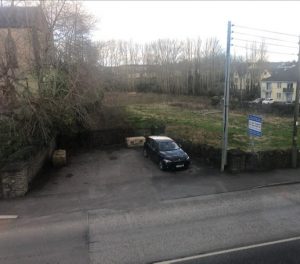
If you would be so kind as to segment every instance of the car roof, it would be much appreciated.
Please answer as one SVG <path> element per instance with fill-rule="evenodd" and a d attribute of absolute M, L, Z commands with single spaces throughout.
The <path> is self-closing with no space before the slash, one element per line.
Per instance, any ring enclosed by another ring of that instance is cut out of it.
<path fill-rule="evenodd" d="M 150 138 L 156 141 L 174 141 L 170 138 L 165 136 L 151 136 L 147 137 Z"/>

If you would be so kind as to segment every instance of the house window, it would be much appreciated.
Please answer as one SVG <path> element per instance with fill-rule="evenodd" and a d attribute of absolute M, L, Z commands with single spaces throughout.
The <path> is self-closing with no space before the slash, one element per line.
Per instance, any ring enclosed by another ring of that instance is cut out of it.
<path fill-rule="evenodd" d="M 280 89 L 281 87 L 281 82 L 278 82 L 277 84 L 277 88 Z"/>
<path fill-rule="evenodd" d="M 293 87 L 293 83 L 291 82 L 289 83 L 287 83 L 287 88 L 283 90 L 286 92 L 289 93 L 293 93 L 294 91 Z"/>
<path fill-rule="evenodd" d="M 293 87 L 293 83 L 288 83 L 287 86 L 288 90 L 291 90 Z"/>
<path fill-rule="evenodd" d="M 281 93 L 277 93 L 277 99 L 281 99 Z"/>
<path fill-rule="evenodd" d="M 267 82 L 267 90 L 271 90 L 271 85 L 272 83 L 271 82 Z"/>

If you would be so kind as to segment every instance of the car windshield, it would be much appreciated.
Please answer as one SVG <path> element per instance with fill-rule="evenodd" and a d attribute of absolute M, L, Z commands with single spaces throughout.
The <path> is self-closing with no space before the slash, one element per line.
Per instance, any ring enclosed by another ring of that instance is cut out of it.
<path fill-rule="evenodd" d="M 164 142 L 159 142 L 159 150 L 162 151 L 169 151 L 174 150 L 179 148 L 179 146 L 173 141 L 166 141 Z"/>

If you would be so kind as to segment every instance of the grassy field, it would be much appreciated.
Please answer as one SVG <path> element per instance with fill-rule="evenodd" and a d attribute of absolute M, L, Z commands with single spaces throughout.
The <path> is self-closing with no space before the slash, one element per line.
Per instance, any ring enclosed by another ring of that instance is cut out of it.
<path fill-rule="evenodd" d="M 104 101 L 106 105 L 117 106 L 122 106 L 124 109 L 124 118 L 133 126 L 137 128 L 148 128 L 153 124 L 164 124 L 166 127 L 166 134 L 172 137 L 188 140 L 199 143 L 220 147 L 221 143 L 222 119 L 222 113 L 220 107 L 211 107 L 209 98 L 202 97 L 182 96 L 165 95 L 155 94 L 127 93 L 111 93 L 106 96 Z M 291 143 L 293 118 L 280 117 L 267 114 L 263 116 L 263 136 L 260 138 L 255 138 L 254 150 L 286 149 L 291 147 Z M 229 118 L 229 148 L 239 148 L 243 150 L 251 150 L 250 140 L 247 131 L 248 120 L 247 119 L 249 113 L 236 111 L 230 111 Z"/>
<path fill-rule="evenodd" d="M 162 102 L 158 103 L 128 104 L 125 108 L 127 121 L 137 128 L 141 128 L 148 127 L 152 124 L 164 124 L 166 127 L 166 134 L 171 137 L 180 138 L 217 147 L 220 147 L 221 142 L 222 120 L 222 112 L 218 109 L 213 108 L 203 109 L 203 107 L 190 107 L 186 104 Z M 263 136 L 260 138 L 255 138 L 254 150 L 283 149 L 291 148 L 292 122 L 292 118 L 278 117 L 270 115 L 263 115 Z M 231 111 L 229 117 L 229 148 L 239 148 L 243 150 L 251 150 L 250 140 L 247 131 L 247 113 L 240 113 L 236 111 Z"/>

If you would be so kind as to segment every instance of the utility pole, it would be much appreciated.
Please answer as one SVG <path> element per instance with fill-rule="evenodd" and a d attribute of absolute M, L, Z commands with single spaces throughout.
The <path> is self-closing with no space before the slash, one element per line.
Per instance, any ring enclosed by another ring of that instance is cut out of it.
<path fill-rule="evenodd" d="M 292 164 L 293 168 L 297 168 L 298 153 L 297 142 L 298 123 L 299 109 L 299 104 L 300 76 L 300 35 L 299 38 L 299 43 L 298 41 L 299 49 L 298 53 L 297 70 L 298 71 L 297 78 L 296 94 L 295 98 L 294 117 L 293 133 L 292 146 Z"/>
<path fill-rule="evenodd" d="M 223 117 L 223 123 L 222 148 L 221 167 L 221 171 L 223 172 L 227 163 L 227 156 L 228 136 L 228 117 L 229 99 L 230 79 L 230 58 L 231 38 L 231 30 L 232 24 L 231 26 L 231 21 L 228 21 L 227 36 L 227 43 L 226 56 L 225 71 L 225 75 L 224 96 Z"/>

